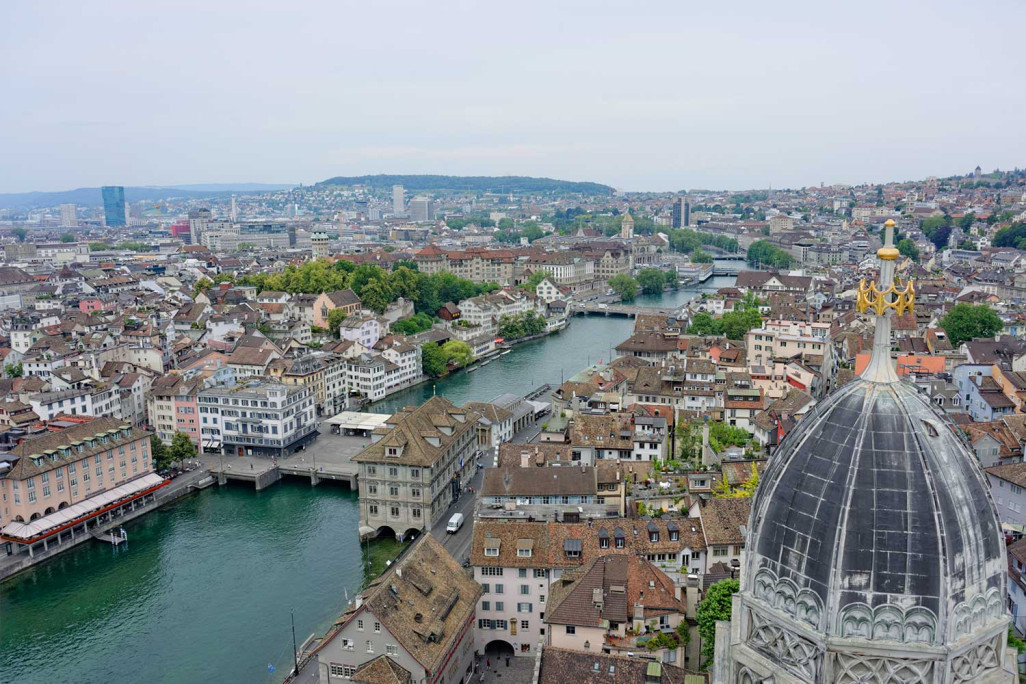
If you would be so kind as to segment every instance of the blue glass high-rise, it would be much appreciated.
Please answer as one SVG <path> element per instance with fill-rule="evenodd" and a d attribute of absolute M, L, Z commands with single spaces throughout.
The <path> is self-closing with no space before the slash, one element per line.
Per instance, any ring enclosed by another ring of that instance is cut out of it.
<path fill-rule="evenodd" d="M 106 225 L 110 227 L 122 227 L 127 226 L 124 188 L 121 186 L 103 186 L 101 189 L 104 208 Z"/>

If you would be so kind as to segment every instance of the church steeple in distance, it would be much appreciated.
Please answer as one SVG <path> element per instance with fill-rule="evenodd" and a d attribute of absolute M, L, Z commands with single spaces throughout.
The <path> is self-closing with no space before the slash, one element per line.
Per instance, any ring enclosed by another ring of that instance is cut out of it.
<path fill-rule="evenodd" d="M 620 235 L 621 238 L 627 240 L 633 239 L 634 235 L 634 220 L 631 215 L 628 207 L 625 211 L 625 213 L 622 219 Z"/>

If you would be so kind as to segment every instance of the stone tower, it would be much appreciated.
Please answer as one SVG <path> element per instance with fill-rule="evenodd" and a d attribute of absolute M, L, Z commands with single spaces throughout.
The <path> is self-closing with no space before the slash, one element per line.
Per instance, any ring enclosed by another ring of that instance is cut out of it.
<path fill-rule="evenodd" d="M 622 219 L 620 235 L 621 238 L 627 240 L 633 239 L 634 235 L 634 221 L 631 215 L 628 206 Z"/>
<path fill-rule="evenodd" d="M 894 266 L 899 254 L 893 245 L 893 221 L 887 221 L 886 242 L 878 252 L 881 282 L 860 285 L 857 307 L 876 316 L 872 359 L 860 378 L 838 389 L 790 432 L 770 462 L 752 504 L 740 592 L 734 596 L 731 621 L 717 626 L 713 682 L 719 684 L 1002 684 L 1015 682 L 1015 656 L 1005 646 L 1008 631 L 1005 546 L 987 483 L 976 460 L 957 436 L 951 421 L 897 375 L 890 354 L 891 317 L 913 309 L 914 286 L 894 284 Z"/>

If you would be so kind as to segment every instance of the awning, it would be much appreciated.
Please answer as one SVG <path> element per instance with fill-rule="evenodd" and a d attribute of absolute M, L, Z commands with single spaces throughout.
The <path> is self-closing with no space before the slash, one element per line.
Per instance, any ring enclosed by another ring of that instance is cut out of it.
<path fill-rule="evenodd" d="M 581 552 L 583 548 L 583 543 L 581 539 L 566 539 L 564 542 L 564 551 L 577 552 Z"/>
<path fill-rule="evenodd" d="M 116 502 L 130 497 L 164 482 L 164 478 L 154 473 L 150 473 L 116 488 L 96 495 L 83 501 L 27 523 L 13 522 L 5 526 L 0 532 L 7 537 L 27 540 L 77 520 L 83 518 Z"/>

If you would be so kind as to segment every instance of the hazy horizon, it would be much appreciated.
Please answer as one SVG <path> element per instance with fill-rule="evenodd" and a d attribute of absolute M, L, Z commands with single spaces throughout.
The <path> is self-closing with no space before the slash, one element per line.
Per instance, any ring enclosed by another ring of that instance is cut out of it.
<path fill-rule="evenodd" d="M 690 7 L 680 3 L 524 2 L 510 7 L 408 2 L 329 3 L 297 9 L 276 4 L 175 2 L 81 4 L 13 2 L 0 6 L 0 90 L 6 97 L 0 112 L 0 193 L 45 192 L 104 185 L 147 186 L 247 183 L 315 183 L 331 177 L 382 173 L 545 177 L 607 184 L 625 191 L 671 191 L 688 188 L 737 190 L 889 182 L 1026 166 L 1026 138 L 1021 131 L 1026 92 L 1016 32 L 1026 18 L 1026 4 L 999 0 L 968 5 L 954 2 L 864 3 L 856 8 L 801 2 L 775 6 L 743 0 L 725 7 Z"/>

